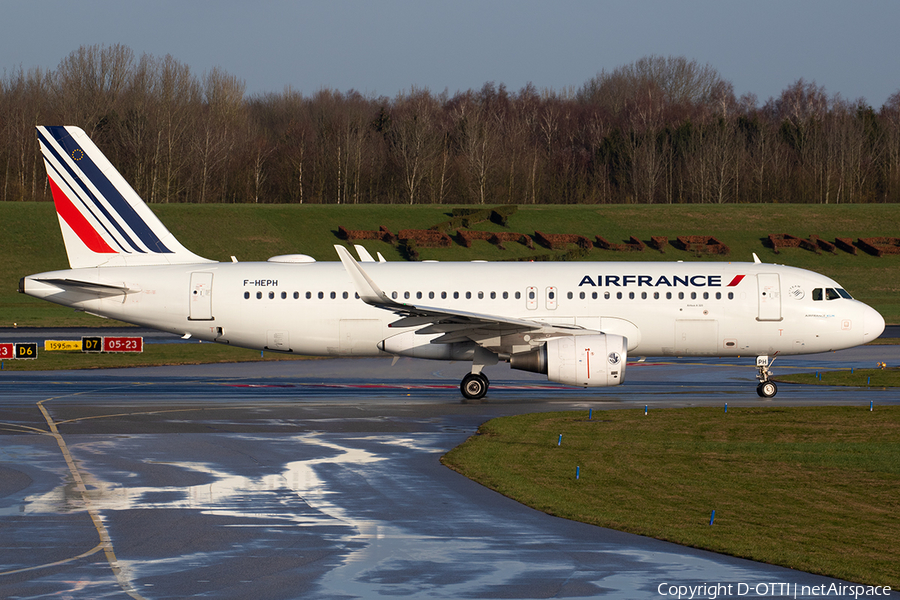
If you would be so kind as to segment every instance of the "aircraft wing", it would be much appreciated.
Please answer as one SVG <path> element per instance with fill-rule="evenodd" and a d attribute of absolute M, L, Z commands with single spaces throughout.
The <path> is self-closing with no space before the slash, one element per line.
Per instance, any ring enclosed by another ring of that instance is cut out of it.
<path fill-rule="evenodd" d="M 418 327 L 417 334 L 443 334 L 430 343 L 448 343 L 471 340 L 495 351 L 509 352 L 508 346 L 530 346 L 519 338 L 529 333 L 534 340 L 563 335 L 579 335 L 596 332 L 572 325 L 548 324 L 532 320 L 455 310 L 443 307 L 434 307 L 397 302 L 389 297 L 368 275 L 344 247 L 334 245 L 345 268 L 353 281 L 360 299 L 369 305 L 391 311 L 400 316 L 399 320 L 389 324 L 393 328 Z M 500 341 L 501 336 L 507 337 L 507 341 Z"/>

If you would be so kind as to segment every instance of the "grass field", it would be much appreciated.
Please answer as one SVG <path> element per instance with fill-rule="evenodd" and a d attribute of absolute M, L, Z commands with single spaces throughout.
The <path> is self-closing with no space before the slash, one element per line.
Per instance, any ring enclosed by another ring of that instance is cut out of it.
<path fill-rule="evenodd" d="M 900 386 L 900 367 L 895 366 L 882 369 L 856 369 L 852 372 L 848 369 L 833 371 L 822 371 L 818 373 L 802 373 L 775 377 L 777 381 L 814 385 L 847 386 L 864 388 L 869 387 L 895 387 Z"/>
<path fill-rule="evenodd" d="M 763 243 L 770 233 L 788 233 L 805 238 L 813 233 L 829 241 L 837 237 L 900 236 L 900 205 L 769 205 L 581 206 L 522 206 L 510 219 L 507 228 L 488 222 L 472 227 L 480 230 L 582 234 L 593 239 L 597 234 L 616 244 L 633 235 L 647 242 L 651 236 L 713 235 L 732 249 L 727 258 L 700 256 L 668 246 L 663 254 L 649 248 L 643 252 L 617 252 L 594 249 L 583 260 L 751 261 L 754 252 L 763 260 L 810 269 L 832 277 L 856 297 L 878 309 L 890 324 L 900 324 L 900 255 L 878 258 L 860 252 L 856 257 L 840 250 L 835 254 L 819 254 L 803 249 L 786 249 L 777 254 Z M 404 228 L 427 228 L 450 217 L 450 206 L 354 205 L 213 205 L 159 205 L 152 207 L 163 222 L 190 250 L 209 258 L 228 261 L 233 254 L 241 261 L 262 260 L 277 254 L 306 253 L 320 260 L 337 260 L 333 245 L 341 242 L 336 235 L 338 227 L 375 230 L 382 225 L 395 232 Z M 0 263 L 0 326 L 98 326 L 106 323 L 95 318 L 15 293 L 19 279 L 24 275 L 68 267 L 53 205 L 49 203 L 24 203 L 0 202 L 0 229 L 5 259 Z M 534 251 L 512 242 L 503 251 L 487 242 L 475 242 L 470 250 L 456 243 L 449 249 L 421 249 L 422 258 L 438 260 L 510 260 L 554 253 L 538 246 Z M 371 252 L 381 251 L 388 260 L 404 260 L 400 249 L 383 242 L 364 242 Z"/>
<path fill-rule="evenodd" d="M 900 587 L 900 531 L 898 487 L 900 483 L 900 407 L 860 407 L 770 408 L 704 408 L 644 410 L 595 411 L 590 421 L 587 412 L 535 414 L 495 419 L 483 425 L 475 436 L 443 457 L 444 464 L 513 499 L 552 515 L 871 585 Z"/>

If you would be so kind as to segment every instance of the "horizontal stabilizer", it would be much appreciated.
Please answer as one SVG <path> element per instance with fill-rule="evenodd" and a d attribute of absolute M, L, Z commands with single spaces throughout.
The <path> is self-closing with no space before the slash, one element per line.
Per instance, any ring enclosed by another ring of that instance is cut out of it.
<path fill-rule="evenodd" d="M 103 293 L 114 294 L 125 294 L 139 292 L 140 288 L 127 287 L 129 286 L 86 281 L 64 278 L 46 278 L 44 279 L 33 279 L 36 281 L 53 285 L 65 289 L 69 289 L 76 288 L 84 290 L 91 290 Z"/>

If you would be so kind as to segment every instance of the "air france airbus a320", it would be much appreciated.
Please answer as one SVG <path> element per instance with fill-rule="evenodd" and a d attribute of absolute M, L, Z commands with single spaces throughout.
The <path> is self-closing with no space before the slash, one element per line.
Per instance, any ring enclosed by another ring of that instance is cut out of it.
<path fill-rule="evenodd" d="M 75 127 L 38 127 L 39 139 L 71 269 L 31 275 L 21 280 L 20 292 L 93 314 L 190 337 L 268 351 L 327 356 L 397 356 L 473 362 L 461 385 L 462 395 L 473 400 L 484 396 L 490 384 L 482 368 L 507 360 L 512 368 L 546 374 L 550 380 L 571 386 L 598 387 L 618 385 L 624 380 L 627 356 L 757 356 L 758 395 L 773 397 L 778 389 L 770 377 L 769 357 L 823 352 L 854 347 L 879 337 L 885 324 L 879 312 L 854 299 L 832 279 L 803 269 L 759 263 L 611 262 L 523 263 L 455 263 L 375 261 L 366 250 L 358 246 L 359 262 L 342 246 L 335 246 L 340 262 L 318 262 L 304 255 L 275 256 L 266 262 L 217 262 L 194 255 L 176 240 L 81 129 Z"/>

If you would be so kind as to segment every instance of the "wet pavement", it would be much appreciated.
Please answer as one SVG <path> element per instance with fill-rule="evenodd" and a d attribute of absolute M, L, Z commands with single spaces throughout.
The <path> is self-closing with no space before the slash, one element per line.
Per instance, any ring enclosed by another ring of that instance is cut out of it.
<path fill-rule="evenodd" d="M 674 586 L 732 585 L 713 594 L 718 597 L 808 597 L 802 587 L 842 582 L 550 517 L 498 495 L 440 465 L 440 456 L 466 439 L 488 418 L 537 411 L 716 405 L 898 404 L 900 391 L 781 385 L 775 400 L 761 401 L 756 394 L 752 360 L 653 360 L 629 365 L 624 386 L 587 391 L 562 387 L 500 365 L 485 370 L 493 383 L 485 401 L 463 403 L 457 385 L 468 364 L 359 359 L 57 372 L 4 372 L 0 377 L 0 598 L 155 598 L 535 598 L 560 597 L 668 598 Z M 900 346 L 872 346 L 836 353 L 777 360 L 775 372 L 875 366 L 876 362 L 900 363 Z"/>

